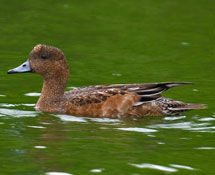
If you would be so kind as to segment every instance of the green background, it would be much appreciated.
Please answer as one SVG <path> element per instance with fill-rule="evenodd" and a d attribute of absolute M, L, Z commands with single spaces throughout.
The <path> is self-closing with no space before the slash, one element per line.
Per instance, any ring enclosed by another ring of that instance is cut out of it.
<path fill-rule="evenodd" d="M 69 0 L 56 1 L 58 0 L 34 1 L 30 0 L 18 1 L 13 0 L 9 1 L 0 0 L 0 94 L 5 95 L 0 97 L 0 174 L 9 175 L 13 174 L 22 175 L 44 174 L 48 172 L 63 172 L 73 174 L 94 174 L 89 170 L 102 168 L 102 172 L 97 174 L 120 174 L 124 175 L 153 174 L 214 174 L 215 147 L 214 134 L 214 106 L 214 79 L 215 67 L 214 50 L 215 2 L 211 0 L 126 0 Z M 40 92 L 42 84 L 41 76 L 31 74 L 6 75 L 7 70 L 16 67 L 25 61 L 33 47 L 38 43 L 56 46 L 62 50 L 67 58 L 70 69 L 70 77 L 67 88 L 99 84 L 160 82 L 169 81 L 192 81 L 196 85 L 182 86 L 165 92 L 164 96 L 188 102 L 208 104 L 208 110 L 198 110 L 187 113 L 185 118 L 173 120 L 162 118 L 149 117 L 137 120 L 120 120 L 115 123 L 108 120 L 104 122 L 93 121 L 89 118 L 84 122 L 63 121 L 59 116 L 45 113 L 35 113 L 33 108 L 24 104 L 35 104 L 38 98 L 23 95 L 30 92 Z M 176 168 L 177 172 L 171 172 L 146 168 L 140 169 L 129 164 L 139 164 L 146 163 L 170 167 L 170 164 L 175 164 L 189 166 L 196 169 L 191 170 Z M 120 131 L 115 128 L 157 128 L 155 133 Z M 46 149 L 35 149 L 35 145 L 45 145 Z M 211 149 L 195 149 L 200 147 L 211 147 Z M 33 128 L 29 126 L 42 126 L 45 128 Z"/>

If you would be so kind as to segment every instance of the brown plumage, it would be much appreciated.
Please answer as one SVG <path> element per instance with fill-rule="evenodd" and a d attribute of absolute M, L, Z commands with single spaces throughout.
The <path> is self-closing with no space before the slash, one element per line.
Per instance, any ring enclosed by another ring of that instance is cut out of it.
<path fill-rule="evenodd" d="M 62 113 L 80 116 L 112 117 L 152 116 L 175 115 L 193 109 L 201 109 L 206 107 L 202 104 L 189 104 L 167 98 L 161 96 L 161 93 L 169 89 L 170 88 L 184 84 L 192 84 L 189 82 L 169 82 L 157 83 L 135 84 L 125 84 L 103 85 L 90 86 L 64 92 L 68 78 L 69 72 L 66 60 L 62 52 L 58 48 L 39 44 L 40 45 L 35 46 L 30 54 L 27 62 L 16 68 L 8 71 L 8 73 L 30 72 L 30 71 L 41 75 L 44 81 L 41 95 L 36 105 L 36 109 L 41 111 L 58 113 Z"/>

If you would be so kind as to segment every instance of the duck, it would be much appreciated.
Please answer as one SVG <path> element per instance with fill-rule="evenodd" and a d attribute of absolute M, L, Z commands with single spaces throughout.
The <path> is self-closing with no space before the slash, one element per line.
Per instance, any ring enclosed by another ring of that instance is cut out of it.
<path fill-rule="evenodd" d="M 195 109 L 203 109 L 207 106 L 203 104 L 195 104 L 178 101 L 168 98 L 162 96 L 162 92 L 177 86 L 182 85 L 193 84 L 190 82 L 166 82 L 154 83 L 132 84 L 122 84 L 100 85 L 93 85 L 79 88 L 68 91 L 65 90 L 69 75 L 69 70 L 66 58 L 61 50 L 56 47 L 42 44 L 37 44 L 30 53 L 26 62 L 15 68 L 8 70 L 8 74 L 21 73 L 29 72 L 39 74 L 43 79 L 43 85 L 41 94 L 35 106 L 35 109 L 44 112 L 65 114 L 78 116 L 105 117 L 113 118 L 118 117 L 133 117 L 156 116 L 164 116 L 179 115 L 184 112 Z"/>

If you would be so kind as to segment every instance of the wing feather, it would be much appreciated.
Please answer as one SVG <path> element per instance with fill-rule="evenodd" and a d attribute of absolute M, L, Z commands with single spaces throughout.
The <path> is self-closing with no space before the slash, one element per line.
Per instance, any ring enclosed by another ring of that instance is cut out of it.
<path fill-rule="evenodd" d="M 69 94 L 70 101 L 76 105 L 80 106 L 89 104 L 94 103 L 100 103 L 105 101 L 112 96 L 117 95 L 124 95 L 130 93 L 136 93 L 140 98 L 140 99 L 137 105 L 138 105 L 155 100 L 161 97 L 161 93 L 169 89 L 170 88 L 178 86 L 184 84 L 193 84 L 190 82 L 165 82 L 161 83 L 156 83 L 136 84 L 124 84 L 104 85 L 89 86 L 81 88 L 66 92 L 68 97 Z"/>

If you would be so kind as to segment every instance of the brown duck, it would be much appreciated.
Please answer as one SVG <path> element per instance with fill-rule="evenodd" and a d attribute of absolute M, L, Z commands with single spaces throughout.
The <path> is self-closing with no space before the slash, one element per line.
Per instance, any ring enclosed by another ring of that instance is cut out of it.
<path fill-rule="evenodd" d="M 135 84 L 125 84 L 103 85 L 99 85 L 84 87 L 69 91 L 64 91 L 66 86 L 69 74 L 69 71 L 66 59 L 62 51 L 55 47 L 40 44 L 35 46 L 31 52 L 27 61 L 18 67 L 8 71 L 9 74 L 16 73 L 31 72 L 39 74 L 42 76 L 44 81 L 41 95 L 36 104 L 36 110 L 47 112 L 60 113 L 69 114 L 79 116 L 111 117 L 130 117 L 153 116 L 178 115 L 180 113 L 194 109 L 201 109 L 206 107 L 202 104 L 191 104 L 173 100 L 168 98 L 162 97 L 160 94 L 170 88 L 184 84 L 192 84 L 189 82 L 169 82 L 157 83 Z"/>

